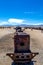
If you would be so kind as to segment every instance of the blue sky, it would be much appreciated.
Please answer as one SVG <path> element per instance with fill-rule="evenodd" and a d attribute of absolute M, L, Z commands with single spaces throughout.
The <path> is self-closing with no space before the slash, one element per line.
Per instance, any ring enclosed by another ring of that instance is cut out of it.
<path fill-rule="evenodd" d="M 9 24 L 13 25 L 18 24 L 43 24 L 43 0 L 0 0 L 0 25 L 5 25 Z"/>

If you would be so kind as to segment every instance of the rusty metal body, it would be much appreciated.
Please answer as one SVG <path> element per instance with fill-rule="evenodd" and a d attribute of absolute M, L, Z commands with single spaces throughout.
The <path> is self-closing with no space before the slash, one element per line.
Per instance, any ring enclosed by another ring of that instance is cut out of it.
<path fill-rule="evenodd" d="M 31 52 L 30 47 L 30 35 L 27 34 L 22 31 L 21 30 L 20 28 L 19 31 L 17 29 L 16 32 L 13 39 L 14 39 L 14 53 L 7 53 L 8 56 L 15 62 L 29 62 L 39 53 L 35 53 Z"/>

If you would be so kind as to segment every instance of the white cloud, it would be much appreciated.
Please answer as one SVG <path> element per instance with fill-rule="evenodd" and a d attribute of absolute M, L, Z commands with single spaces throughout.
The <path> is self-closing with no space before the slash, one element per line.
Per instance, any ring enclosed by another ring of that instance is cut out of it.
<path fill-rule="evenodd" d="M 5 21 L 1 21 L 0 24 L 0 25 L 4 25 L 9 24 L 9 23 Z"/>
<path fill-rule="evenodd" d="M 0 23 L 0 27 L 2 25 L 7 25 L 11 24 L 12 25 L 21 24 L 26 20 L 19 19 L 11 18 L 6 21 L 2 21 L 1 19 Z"/>
<path fill-rule="evenodd" d="M 36 23 L 40 21 L 27 20 L 18 19 L 12 18 L 11 18 L 6 21 L 2 21 L 1 19 L 0 24 L 0 26 L 5 25 L 19 25 L 17 24 L 21 25 L 20 24 L 32 25 L 39 25 L 43 24 L 43 23 Z M 35 23 L 34 24 L 34 22 L 35 22 Z"/>
<path fill-rule="evenodd" d="M 18 19 L 16 19 L 12 18 L 7 21 L 10 23 L 15 23 L 19 24 L 23 23 L 24 20 Z"/>
<path fill-rule="evenodd" d="M 36 12 L 23 12 L 26 14 L 34 14 Z"/>

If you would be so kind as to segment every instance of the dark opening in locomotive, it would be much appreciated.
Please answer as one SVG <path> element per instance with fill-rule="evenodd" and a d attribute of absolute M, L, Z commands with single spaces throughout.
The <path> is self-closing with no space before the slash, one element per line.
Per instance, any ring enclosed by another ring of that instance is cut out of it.
<path fill-rule="evenodd" d="M 19 44 L 22 46 L 24 46 L 24 43 L 22 42 Z"/>

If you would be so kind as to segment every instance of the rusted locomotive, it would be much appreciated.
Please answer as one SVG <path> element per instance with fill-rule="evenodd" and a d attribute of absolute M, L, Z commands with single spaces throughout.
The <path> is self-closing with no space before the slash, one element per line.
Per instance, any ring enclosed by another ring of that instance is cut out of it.
<path fill-rule="evenodd" d="M 16 27 L 15 30 L 16 28 L 16 33 L 14 35 L 14 39 L 13 37 L 14 41 L 14 53 L 7 53 L 6 55 L 10 57 L 13 61 L 17 63 L 20 62 L 29 62 L 39 53 L 35 53 L 31 52 L 30 47 L 30 35 L 29 35 L 26 33 L 24 33 L 21 27 Z"/>

